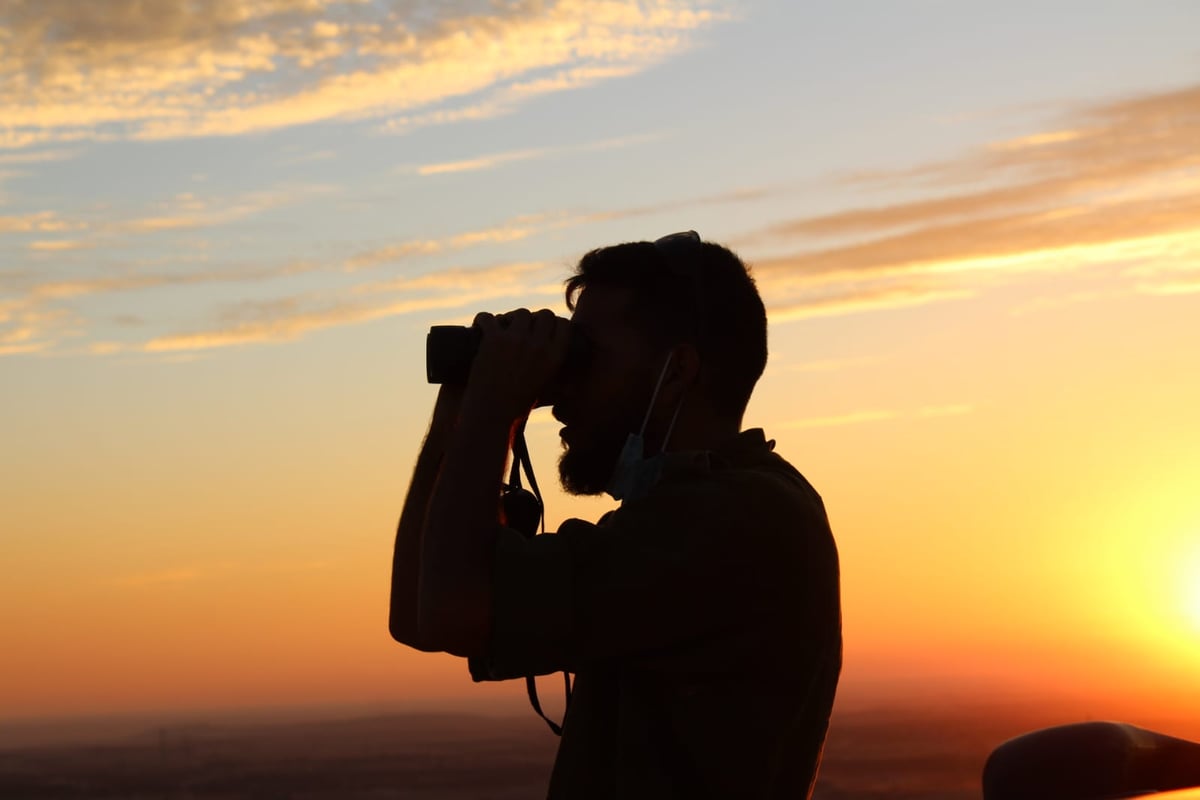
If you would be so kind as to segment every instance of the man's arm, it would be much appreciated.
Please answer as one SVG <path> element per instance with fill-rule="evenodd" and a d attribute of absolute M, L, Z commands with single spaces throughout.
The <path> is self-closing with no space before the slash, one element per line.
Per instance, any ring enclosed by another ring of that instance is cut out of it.
<path fill-rule="evenodd" d="M 421 576 L 418 603 L 419 634 L 435 649 L 461 656 L 483 655 L 490 632 L 491 589 L 491 557 L 499 520 L 499 486 L 504 470 L 512 421 L 488 413 L 486 409 L 465 407 L 460 425 L 452 433 L 430 499 L 421 551 Z"/>
<path fill-rule="evenodd" d="M 424 651 L 434 650 L 423 643 L 419 635 L 418 605 L 421 553 L 421 540 L 428 504 L 452 433 L 460 410 L 462 394 L 461 387 L 443 385 L 439 391 L 428 432 L 417 460 L 399 521 L 394 549 L 389 620 L 389 630 L 394 640 Z"/>
<path fill-rule="evenodd" d="M 499 525 L 499 490 L 514 422 L 528 414 L 537 396 L 565 358 L 568 333 L 567 323 L 546 310 L 535 314 L 522 310 L 505 315 L 503 324 L 489 314 L 477 315 L 475 323 L 483 336 L 465 389 L 460 418 L 452 434 L 430 500 L 422 539 L 418 607 L 418 637 L 432 648 L 463 656 L 485 655 L 491 626 L 492 578 L 491 569 L 495 538 Z"/>

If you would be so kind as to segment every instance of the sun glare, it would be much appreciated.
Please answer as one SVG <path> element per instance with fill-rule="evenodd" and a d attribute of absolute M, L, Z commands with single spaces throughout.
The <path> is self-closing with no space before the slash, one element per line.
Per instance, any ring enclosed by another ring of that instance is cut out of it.
<path fill-rule="evenodd" d="M 1183 605 L 1184 614 L 1191 627 L 1191 633 L 1200 635 L 1200 545 L 1193 545 L 1191 552 L 1185 555 L 1180 572 L 1181 588 L 1181 598 Z M 1191 541 L 1200 543 L 1200 530 Z"/>
<path fill-rule="evenodd" d="M 1185 595 L 1186 611 L 1195 633 L 1200 635 L 1200 565 L 1192 573 L 1190 586 L 1185 588 Z"/>

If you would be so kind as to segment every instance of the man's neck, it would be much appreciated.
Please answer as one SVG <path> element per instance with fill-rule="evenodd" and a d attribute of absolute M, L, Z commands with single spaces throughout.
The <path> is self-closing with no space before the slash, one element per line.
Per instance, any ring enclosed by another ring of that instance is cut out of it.
<path fill-rule="evenodd" d="M 741 419 L 732 420 L 728 419 L 723 420 L 711 418 L 704 421 L 680 419 L 667 444 L 666 452 L 717 450 L 738 435 L 741 429 Z"/>

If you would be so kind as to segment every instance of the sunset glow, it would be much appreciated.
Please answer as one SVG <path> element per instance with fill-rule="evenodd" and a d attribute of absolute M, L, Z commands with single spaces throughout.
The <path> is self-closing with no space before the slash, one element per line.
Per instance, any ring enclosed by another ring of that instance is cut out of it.
<path fill-rule="evenodd" d="M 388 638 L 386 615 L 392 534 L 435 395 L 424 376 L 424 336 L 431 324 L 468 324 L 476 311 L 545 306 L 565 315 L 561 282 L 580 255 L 597 246 L 691 229 L 737 250 L 751 265 L 770 317 L 770 363 L 746 415 L 822 492 L 841 551 L 846 657 L 840 702 L 895 701 L 958 689 L 983 698 L 1005 690 L 1071 701 L 1097 715 L 1200 714 L 1200 55 L 1200 6 L 1186 3 L 778 3 L 683 0 L 414 3 L 350 0 L 105 1 L 9 0 L 0 7 L 0 407 L 7 424 L 0 478 L 3 584 L 0 719 L 167 709 L 349 704 L 434 708 L 523 707 L 523 685 L 473 686 L 461 660 L 407 650 Z M 569 516 L 598 517 L 611 502 L 567 497 L 553 485 L 558 430 L 540 409 L 528 426 L 532 458 L 548 500 L 548 530 Z"/>
<path fill-rule="evenodd" d="M 1198 650 L 1200 650 L 1200 527 L 1190 532 L 1190 539 L 1193 543 L 1190 553 L 1185 551 L 1179 578 L 1179 592 L 1185 616 L 1191 624 L 1191 630 L 1183 632 L 1185 636 L 1190 635 L 1195 638 Z"/>

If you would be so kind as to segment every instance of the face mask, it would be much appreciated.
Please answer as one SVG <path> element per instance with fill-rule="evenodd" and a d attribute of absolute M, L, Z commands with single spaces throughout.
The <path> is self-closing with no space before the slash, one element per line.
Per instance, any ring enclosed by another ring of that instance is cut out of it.
<path fill-rule="evenodd" d="M 682 404 L 682 397 L 675 410 L 659 453 L 651 458 L 645 458 L 645 448 L 644 433 L 673 355 L 669 354 L 656 385 L 639 432 L 629 434 L 618 459 L 606 490 L 615 499 L 624 502 L 641 498 L 656 484 L 661 474 L 665 457 L 666 447 Z"/>

